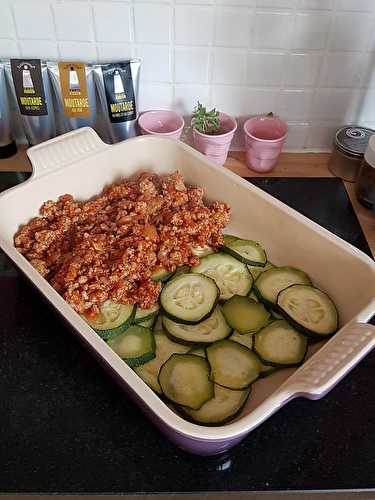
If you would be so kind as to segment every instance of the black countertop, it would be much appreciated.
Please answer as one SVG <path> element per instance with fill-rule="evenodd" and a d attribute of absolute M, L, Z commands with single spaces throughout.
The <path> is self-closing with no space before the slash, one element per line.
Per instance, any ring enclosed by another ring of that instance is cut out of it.
<path fill-rule="evenodd" d="M 0 435 L 0 492 L 123 493 L 221 491 L 254 491 L 375 488 L 375 352 L 369 355 L 336 387 L 324 398 L 315 402 L 304 399 L 294 400 L 256 429 L 239 445 L 224 455 L 204 458 L 187 454 L 166 440 L 77 341 L 75 337 L 27 282 L 17 274 L 12 265 L 0 253 L 0 382 L 1 386 Z M 253 182 L 366 252 L 370 252 L 341 181 L 334 179 L 274 179 L 254 179 Z"/>

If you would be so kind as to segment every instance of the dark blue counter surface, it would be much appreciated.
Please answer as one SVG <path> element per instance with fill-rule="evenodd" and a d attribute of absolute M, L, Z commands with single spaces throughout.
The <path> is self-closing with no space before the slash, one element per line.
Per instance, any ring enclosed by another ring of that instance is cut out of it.
<path fill-rule="evenodd" d="M 0 492 L 72 492 L 105 493 L 290 490 L 368 488 L 375 488 L 375 353 L 370 354 L 334 389 L 323 399 L 315 402 L 304 399 L 294 400 L 254 431 L 238 446 L 222 456 L 203 458 L 186 454 L 166 440 L 77 341 L 75 337 L 27 282 L 17 274 L 12 265 L 0 253 Z M 252 181 L 369 254 L 369 249 L 341 182 L 336 179 L 258 179 Z"/>

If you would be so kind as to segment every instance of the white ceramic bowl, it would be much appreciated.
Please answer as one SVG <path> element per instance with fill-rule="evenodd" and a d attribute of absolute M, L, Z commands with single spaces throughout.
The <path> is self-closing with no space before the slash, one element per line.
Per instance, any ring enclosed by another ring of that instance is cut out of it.
<path fill-rule="evenodd" d="M 0 246 L 19 268 L 49 301 L 128 393 L 171 440 L 190 452 L 206 455 L 222 452 L 240 441 L 251 431 L 287 402 L 298 396 L 314 399 L 322 397 L 364 357 L 375 346 L 375 328 L 365 323 L 375 312 L 375 263 L 360 251 L 228 170 L 218 168 L 199 153 L 181 142 L 153 136 L 137 137 L 111 146 L 103 143 L 91 128 L 83 128 L 30 148 L 27 152 L 33 166 L 33 175 L 28 181 L 0 195 Z M 266 249 L 272 262 L 301 267 L 312 277 L 317 286 L 328 292 L 338 306 L 341 322 L 341 330 L 325 344 L 317 344 L 309 350 L 308 360 L 297 370 L 283 370 L 255 383 L 250 397 L 242 413 L 234 422 L 218 427 L 199 426 L 188 422 L 173 412 L 110 348 L 78 315 L 13 246 L 13 236 L 19 226 L 38 214 L 38 209 L 44 201 L 68 192 L 79 199 L 86 199 L 100 192 L 104 186 L 122 177 L 146 170 L 164 174 L 180 168 L 187 183 L 203 186 L 207 199 L 219 199 L 228 203 L 232 209 L 232 218 L 228 231 L 260 242 Z"/>

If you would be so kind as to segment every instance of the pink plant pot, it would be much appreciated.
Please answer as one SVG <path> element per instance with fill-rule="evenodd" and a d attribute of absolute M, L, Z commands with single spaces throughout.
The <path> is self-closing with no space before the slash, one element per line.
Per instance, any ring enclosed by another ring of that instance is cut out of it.
<path fill-rule="evenodd" d="M 228 153 L 230 145 L 237 127 L 237 122 L 230 116 L 224 113 L 219 114 L 220 125 L 220 133 L 213 135 L 204 134 L 193 128 L 193 140 L 195 148 L 206 156 L 213 162 L 219 165 L 223 165 L 225 163 Z"/>
<path fill-rule="evenodd" d="M 143 135 L 147 135 L 148 134 L 165 136 L 176 140 L 180 139 L 181 134 L 185 123 L 181 116 L 173 111 L 165 110 L 156 110 L 152 111 L 143 112 L 138 119 L 138 124 Z"/>
<path fill-rule="evenodd" d="M 263 117 L 254 117 L 247 120 L 244 124 L 246 159 L 247 166 L 251 169 L 257 172 L 268 172 L 272 170 L 276 164 L 281 151 L 286 139 L 288 130 L 288 125 L 277 117 Z"/>

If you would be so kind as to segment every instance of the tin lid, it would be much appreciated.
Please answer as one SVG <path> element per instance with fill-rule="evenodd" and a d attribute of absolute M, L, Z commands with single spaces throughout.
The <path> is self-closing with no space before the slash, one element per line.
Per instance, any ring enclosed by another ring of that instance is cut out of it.
<path fill-rule="evenodd" d="M 335 145 L 341 150 L 345 153 L 351 156 L 359 158 L 363 157 L 368 144 L 370 137 L 375 134 L 375 130 L 367 128 L 353 125 L 355 126 L 346 126 L 341 128 L 337 130 L 335 137 Z"/>
<path fill-rule="evenodd" d="M 375 169 L 375 135 L 373 135 L 370 139 L 364 156 L 365 160 L 368 165 L 369 166 Z"/>

